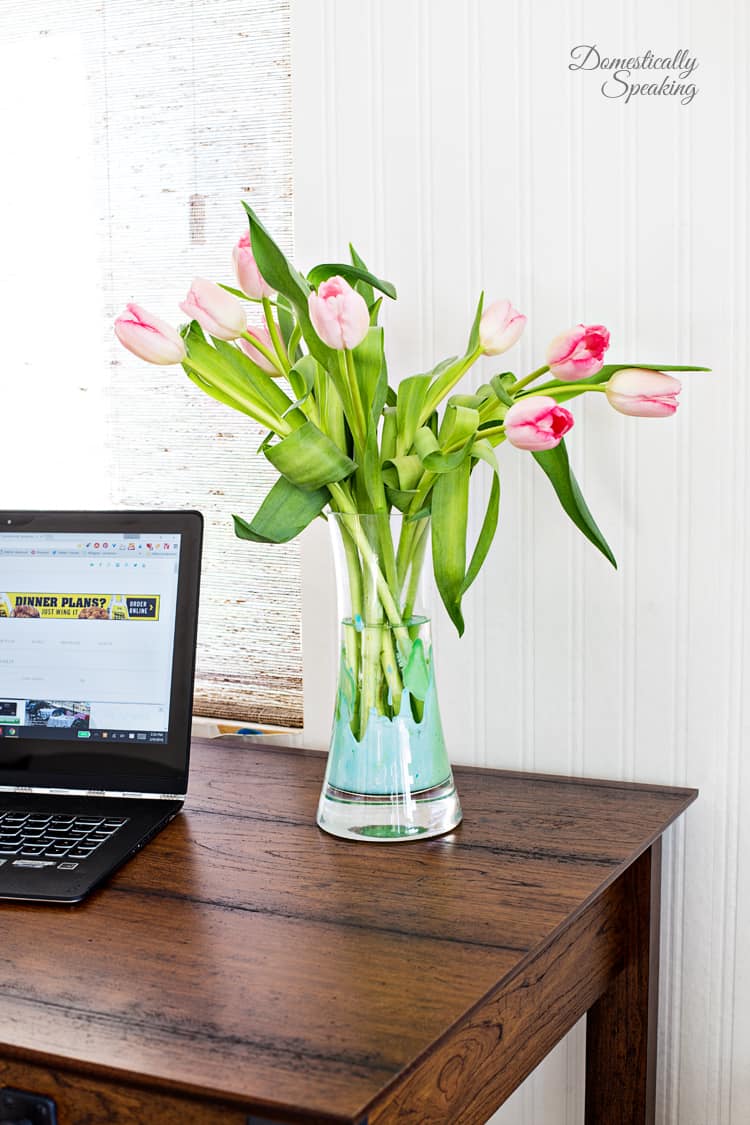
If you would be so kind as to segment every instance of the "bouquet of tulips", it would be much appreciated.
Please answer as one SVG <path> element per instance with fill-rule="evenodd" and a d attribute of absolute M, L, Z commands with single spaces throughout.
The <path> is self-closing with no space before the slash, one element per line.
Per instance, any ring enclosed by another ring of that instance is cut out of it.
<path fill-rule="evenodd" d="M 403 587 L 426 543 L 414 530 L 430 514 L 434 575 L 443 602 L 460 635 L 463 631 L 462 599 L 485 560 L 498 524 L 500 480 L 495 448 L 504 442 L 531 454 L 548 478 L 569 518 L 615 566 L 614 556 L 586 505 L 571 468 L 564 438 L 575 422 L 565 403 L 583 394 L 600 394 L 621 414 L 664 418 L 677 410 L 680 382 L 667 372 L 706 368 L 604 362 L 610 334 L 602 325 L 578 325 L 551 341 L 544 365 L 521 377 L 502 369 L 473 391 L 457 394 L 457 386 L 481 356 L 501 356 L 519 340 L 527 319 L 506 300 L 478 305 L 463 353 L 442 360 L 431 370 L 389 384 L 383 330 L 377 322 L 383 298 L 396 299 L 394 286 L 372 274 L 352 247 L 350 263 L 320 264 L 304 275 L 289 262 L 250 207 L 245 204 L 250 228 L 233 249 L 236 287 L 196 278 L 181 308 L 189 319 L 179 332 L 132 303 L 115 323 L 116 336 L 135 354 L 152 363 L 179 364 L 197 387 L 220 402 L 251 417 L 267 431 L 259 450 L 279 476 L 252 520 L 234 517 L 238 537 L 265 543 L 289 542 L 325 511 L 388 517 L 394 508 L 404 516 L 399 543 L 391 543 L 387 533 L 377 543 L 355 542 L 358 557 L 376 561 L 357 580 L 373 587 L 362 592 L 362 605 L 396 632 L 396 664 L 402 672 L 409 659 L 410 593 Z M 480 464 L 493 476 L 484 518 L 472 552 L 467 549 L 469 494 Z M 370 701 L 393 699 L 394 683 L 368 691 Z M 370 675 L 383 678 L 386 661 L 372 660 Z M 248 323 L 247 302 L 261 314 Z"/>

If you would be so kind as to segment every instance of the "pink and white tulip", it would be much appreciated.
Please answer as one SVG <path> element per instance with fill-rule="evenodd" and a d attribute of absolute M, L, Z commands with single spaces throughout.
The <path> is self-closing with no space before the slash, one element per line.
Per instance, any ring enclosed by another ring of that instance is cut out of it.
<path fill-rule="evenodd" d="M 604 364 L 604 355 L 610 344 L 610 333 L 604 325 L 579 325 L 557 336 L 548 347 L 547 362 L 551 372 L 559 379 L 566 381 L 575 381 L 589 377 L 599 372 Z"/>
<path fill-rule="evenodd" d="M 181 363 L 187 356 L 185 345 L 179 334 L 171 325 L 149 313 L 140 306 L 130 302 L 126 307 L 126 311 L 117 318 L 114 325 L 115 334 L 124 347 L 140 358 L 154 364 L 165 365 Z"/>
<path fill-rule="evenodd" d="M 196 320 L 207 334 L 225 340 L 232 340 L 240 336 L 246 329 L 246 315 L 240 300 L 216 284 L 204 278 L 195 278 L 187 295 L 180 307 L 190 318 Z"/>
<path fill-rule="evenodd" d="M 482 353 L 486 355 L 497 355 L 506 351 L 514 345 L 523 333 L 527 320 L 526 316 L 514 308 L 509 300 L 504 299 L 493 302 L 484 310 L 480 320 L 479 331 L 479 340 Z"/>
<path fill-rule="evenodd" d="M 533 395 L 516 402 L 509 408 L 504 419 L 505 436 L 510 443 L 520 449 L 532 451 L 543 451 L 555 448 L 574 424 L 574 419 L 571 413 L 549 396 Z"/>
<path fill-rule="evenodd" d="M 273 375 L 279 375 L 280 373 L 276 366 L 259 350 L 245 338 L 239 338 L 237 342 L 239 346 L 254 363 L 263 370 Z M 262 326 L 247 326 L 247 334 L 260 341 L 272 353 L 274 352 L 273 343 L 269 330 Z"/>
<path fill-rule="evenodd" d="M 611 406 L 622 414 L 641 417 L 666 417 L 675 413 L 679 404 L 677 398 L 681 390 L 681 384 L 679 380 L 663 372 L 644 369 L 633 368 L 619 370 L 610 379 L 606 387 L 606 396 Z"/>
<path fill-rule="evenodd" d="M 245 232 L 239 240 L 233 250 L 233 261 L 235 273 L 240 289 L 249 297 L 257 299 L 270 296 L 274 292 L 262 276 L 254 257 L 249 232 Z"/>
<path fill-rule="evenodd" d="M 333 276 L 320 284 L 317 291 L 310 294 L 308 301 L 309 313 L 314 329 L 321 340 L 332 349 L 338 350 L 355 348 L 366 336 L 370 325 L 367 305 L 363 297 L 340 276 Z"/>

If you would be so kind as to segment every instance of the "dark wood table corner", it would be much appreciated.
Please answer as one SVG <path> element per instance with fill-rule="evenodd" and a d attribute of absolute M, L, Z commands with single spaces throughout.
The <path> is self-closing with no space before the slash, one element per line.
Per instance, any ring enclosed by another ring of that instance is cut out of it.
<path fill-rule="evenodd" d="M 586 1012 L 586 1125 L 654 1125 L 661 837 L 698 794 L 695 790 L 456 767 L 465 821 L 447 837 L 401 845 L 355 844 L 328 837 L 313 822 L 325 755 L 264 740 L 194 740 L 190 794 L 183 814 L 83 906 L 65 910 L 19 905 L 1 906 L 3 941 L 0 966 L 0 1083 L 48 1093 L 58 1104 L 59 1125 L 139 1125 L 152 1118 L 166 1125 L 242 1125 L 260 1120 L 347 1125 L 478 1125 L 486 1120 Z"/>

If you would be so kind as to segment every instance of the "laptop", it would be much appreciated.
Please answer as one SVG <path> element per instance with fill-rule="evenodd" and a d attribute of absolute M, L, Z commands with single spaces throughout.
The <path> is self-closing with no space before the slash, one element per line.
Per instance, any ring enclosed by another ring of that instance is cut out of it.
<path fill-rule="evenodd" d="M 71 904 L 80 901 L 159 832 L 181 810 L 187 789 L 203 519 L 198 511 L 36 512 L 0 511 L 0 900 Z"/>

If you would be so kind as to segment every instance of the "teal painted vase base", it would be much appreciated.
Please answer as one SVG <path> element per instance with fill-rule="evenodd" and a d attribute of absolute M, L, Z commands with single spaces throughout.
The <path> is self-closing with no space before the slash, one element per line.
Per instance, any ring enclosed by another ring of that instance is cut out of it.
<path fill-rule="evenodd" d="M 462 815 L 443 736 L 430 649 L 424 650 L 420 639 L 414 640 L 410 670 L 404 669 L 402 694 L 397 712 L 389 698 L 389 715 L 372 707 L 360 738 L 352 728 L 358 726 L 355 717 L 362 705 L 354 687 L 355 682 L 343 651 L 333 728 L 325 781 L 319 803 L 317 824 L 332 835 L 368 842 L 391 843 L 413 840 L 444 834 L 457 826 Z"/>
<path fill-rule="evenodd" d="M 336 570 L 340 633 L 339 675 L 327 769 L 317 813 L 318 826 L 335 836 L 368 843 L 406 843 L 448 833 L 461 822 L 462 813 L 445 744 L 438 703 L 429 617 L 423 611 L 422 573 L 430 570 L 430 518 L 422 513 L 407 517 L 395 509 L 391 512 L 327 513 Z"/>

